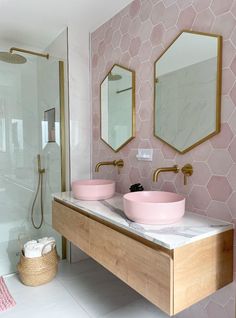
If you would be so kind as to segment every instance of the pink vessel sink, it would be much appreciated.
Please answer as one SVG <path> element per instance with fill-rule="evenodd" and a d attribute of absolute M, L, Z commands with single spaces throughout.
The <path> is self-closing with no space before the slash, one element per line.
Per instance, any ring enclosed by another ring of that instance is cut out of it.
<path fill-rule="evenodd" d="M 125 194 L 123 198 L 124 212 L 129 219 L 135 222 L 145 224 L 167 224 L 174 223 L 180 220 L 184 214 L 185 210 L 185 198 L 181 195 L 175 193 L 160 191 L 141 191 L 139 192 L 133 192 Z"/>
<path fill-rule="evenodd" d="M 101 200 L 110 198 L 114 195 L 115 191 L 115 182 L 111 180 L 99 179 L 94 179 L 92 180 L 80 180 L 72 182 L 72 191 L 74 198 L 82 200 Z"/>

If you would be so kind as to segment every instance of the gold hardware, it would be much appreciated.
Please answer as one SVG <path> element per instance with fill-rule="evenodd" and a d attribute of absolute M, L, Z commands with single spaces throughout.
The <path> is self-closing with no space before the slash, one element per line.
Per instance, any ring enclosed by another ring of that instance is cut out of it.
<path fill-rule="evenodd" d="M 153 176 L 153 182 L 157 182 L 158 178 L 158 175 L 162 172 L 171 172 L 178 173 L 180 169 L 179 169 L 177 165 L 172 166 L 174 167 L 169 167 L 159 168 L 154 171 Z"/>
<path fill-rule="evenodd" d="M 59 81 L 60 103 L 60 129 L 61 151 L 61 190 L 62 192 L 66 191 L 66 147 L 65 124 L 66 120 L 65 109 L 65 93 L 64 86 L 65 82 L 64 75 L 64 63 L 63 61 L 59 61 Z M 67 251 L 67 242 L 66 238 L 62 236 L 61 240 L 62 252 L 62 259 L 66 259 Z"/>
<path fill-rule="evenodd" d="M 195 34 L 217 38 L 217 64 L 216 93 L 215 122 L 216 120 L 214 131 L 205 137 L 197 141 L 193 144 L 187 148 L 183 150 L 179 150 L 169 143 L 164 140 L 160 137 L 156 135 L 155 126 L 155 119 L 157 115 L 157 111 L 155 106 L 156 100 L 156 91 L 154 88 L 154 97 L 153 120 L 153 134 L 156 138 L 160 140 L 165 144 L 169 146 L 181 154 L 184 154 L 217 134 L 221 132 L 221 97 L 222 75 L 222 45 L 223 39 L 221 35 L 203 32 L 192 31 L 188 30 L 182 30 L 173 40 L 166 48 L 154 63 L 154 87 L 156 87 L 156 78 L 158 81 L 158 75 L 156 71 L 156 64 L 159 60 L 174 43 L 181 35 L 183 33 Z"/>
<path fill-rule="evenodd" d="M 124 166 L 124 161 L 122 159 L 118 159 L 120 160 L 108 161 L 100 162 L 96 164 L 95 168 L 95 172 L 98 172 L 100 167 L 100 166 L 105 165 L 112 165 L 118 167 L 118 173 L 120 173 L 120 169 Z"/>
<path fill-rule="evenodd" d="M 184 175 L 184 185 L 187 185 L 187 177 L 191 176 L 193 173 L 193 168 L 191 164 L 186 164 L 181 170 Z"/>
<path fill-rule="evenodd" d="M 10 48 L 10 53 L 13 53 L 13 51 L 16 51 L 29 54 L 38 56 L 43 57 L 49 59 L 49 55 L 48 53 L 44 54 L 45 53 L 40 53 L 36 52 L 23 49 L 14 47 Z"/>
<path fill-rule="evenodd" d="M 133 139 L 135 138 L 136 126 L 136 121 L 135 102 L 135 98 L 136 94 L 135 87 L 136 89 L 135 83 L 136 79 L 135 78 L 135 71 L 132 70 L 126 67 L 122 66 L 118 64 L 114 64 L 112 67 L 103 79 L 100 84 L 100 139 L 111 149 L 115 152 L 117 152 L 126 145 Z M 110 74 L 112 70 L 115 66 L 119 67 L 123 69 L 132 73 L 132 130 L 130 138 L 129 138 L 121 145 L 116 149 L 111 145 L 104 139 L 102 137 L 102 120 L 101 122 L 102 116 L 102 109 L 101 88 L 103 83 L 106 79 L 109 74 Z"/>
<path fill-rule="evenodd" d="M 37 155 L 38 167 L 38 173 L 41 174 L 45 173 L 45 169 L 43 168 L 42 170 L 41 165 L 41 158 L 40 154 Z"/>

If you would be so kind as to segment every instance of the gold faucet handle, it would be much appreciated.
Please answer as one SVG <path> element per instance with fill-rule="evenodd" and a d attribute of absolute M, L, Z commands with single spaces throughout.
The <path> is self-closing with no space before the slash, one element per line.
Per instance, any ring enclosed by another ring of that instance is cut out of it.
<path fill-rule="evenodd" d="M 115 160 L 114 163 L 114 165 L 118 167 L 118 174 L 120 174 L 120 169 L 124 167 L 124 161 L 121 159 L 117 160 Z"/>
<path fill-rule="evenodd" d="M 184 185 L 187 185 L 187 177 L 191 176 L 193 173 L 193 168 L 191 164 L 186 164 L 181 170 L 184 175 Z"/>

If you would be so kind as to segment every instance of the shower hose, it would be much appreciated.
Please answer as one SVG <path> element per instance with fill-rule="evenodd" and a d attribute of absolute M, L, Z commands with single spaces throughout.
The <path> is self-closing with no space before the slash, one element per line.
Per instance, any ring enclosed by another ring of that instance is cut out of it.
<path fill-rule="evenodd" d="M 40 155 L 37 155 L 38 163 L 38 183 L 37 188 L 33 202 L 31 210 L 31 220 L 32 224 L 35 229 L 40 229 L 43 223 L 44 219 L 43 200 L 43 173 L 45 173 L 45 169 L 41 169 L 41 160 Z M 34 218 L 34 215 L 35 205 L 40 191 L 40 221 L 39 225 L 36 225 Z"/>

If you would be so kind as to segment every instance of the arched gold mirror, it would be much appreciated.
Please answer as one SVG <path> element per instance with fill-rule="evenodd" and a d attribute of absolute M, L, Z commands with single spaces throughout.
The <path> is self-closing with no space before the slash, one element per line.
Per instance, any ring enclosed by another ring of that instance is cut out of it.
<path fill-rule="evenodd" d="M 154 83 L 155 87 L 154 108 L 154 135 L 180 153 L 185 153 L 194 147 L 220 132 L 220 106 L 221 84 L 221 62 L 222 40 L 221 36 L 197 32 L 183 31 L 178 36 L 164 52 L 155 63 L 155 72 Z"/>
<path fill-rule="evenodd" d="M 131 140 L 135 135 L 135 75 L 134 71 L 119 65 L 115 64 L 105 77 L 101 84 L 100 90 L 101 102 L 101 139 L 113 150 L 117 152 Z"/>

